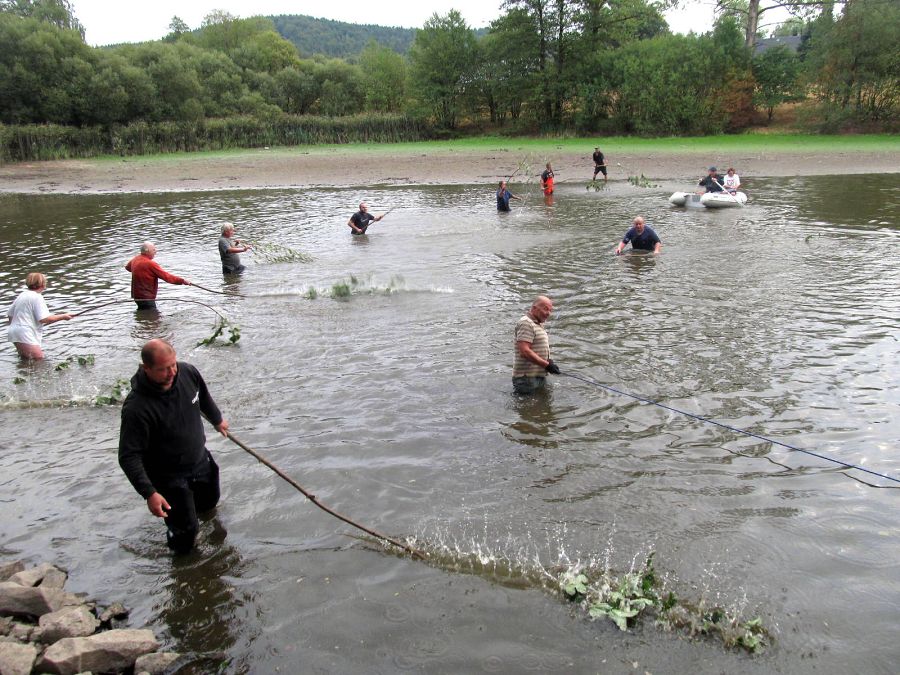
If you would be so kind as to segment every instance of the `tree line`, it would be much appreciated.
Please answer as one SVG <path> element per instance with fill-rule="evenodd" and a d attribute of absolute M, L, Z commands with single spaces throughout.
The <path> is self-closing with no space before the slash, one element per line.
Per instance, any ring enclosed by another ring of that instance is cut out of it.
<path fill-rule="evenodd" d="M 296 47 L 276 30 L 273 20 L 260 17 L 241 19 L 220 11 L 212 12 L 195 31 L 173 16 L 169 34 L 160 41 L 96 48 L 88 46 L 68 0 L 0 0 L 0 134 L 5 158 L 27 152 L 22 134 L 41 140 L 37 124 L 94 130 L 89 138 L 107 138 L 108 147 L 132 124 L 162 139 L 149 147 L 168 147 L 165 129 L 182 129 L 176 135 L 191 137 L 203 148 L 206 128 L 224 128 L 211 121 L 234 118 L 227 139 L 218 134 L 216 144 L 251 144 L 268 135 L 257 130 L 267 124 L 283 129 L 283 136 L 326 138 L 335 128 L 333 142 L 364 137 L 402 139 L 458 133 L 460 129 L 492 129 L 507 133 L 564 132 L 655 135 L 710 134 L 740 130 L 753 122 L 758 110 L 769 113 L 786 100 L 812 100 L 810 122 L 830 131 L 848 124 L 897 125 L 900 53 L 893 45 L 900 30 L 900 3 L 883 0 L 848 0 L 837 13 L 832 3 L 802 0 L 806 14 L 785 25 L 801 37 L 800 49 L 771 48 L 755 55 L 753 50 L 763 0 L 723 0 L 714 29 L 701 35 L 672 35 L 662 15 L 667 0 L 506 0 L 500 15 L 485 32 L 472 30 L 456 10 L 433 16 L 418 30 L 406 56 L 371 39 L 356 58 L 301 57 Z M 117 147 L 139 151 L 140 144 L 119 142 Z M 242 140 L 240 128 L 256 130 Z M 341 118 L 339 126 L 324 122 Z M 67 137 L 56 129 L 53 138 Z"/>

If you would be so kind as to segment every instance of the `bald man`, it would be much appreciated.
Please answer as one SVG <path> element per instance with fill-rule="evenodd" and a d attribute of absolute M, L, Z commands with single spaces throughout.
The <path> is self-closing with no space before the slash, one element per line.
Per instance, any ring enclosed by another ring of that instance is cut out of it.
<path fill-rule="evenodd" d="M 138 309 L 156 309 L 155 300 L 157 296 L 159 279 L 175 285 L 191 285 L 190 281 L 167 272 L 153 259 L 157 253 L 156 248 L 151 242 L 144 242 L 140 248 L 140 254 L 134 257 L 124 266 L 132 275 L 131 293 Z"/>
<path fill-rule="evenodd" d="M 141 351 L 141 364 L 131 380 L 131 390 L 122 407 L 119 447 L 119 464 L 133 486 L 145 500 L 150 513 L 165 520 L 168 546 L 176 553 L 187 553 L 192 549 L 199 527 L 198 514 L 215 508 L 220 496 L 218 467 L 207 448 L 201 412 L 219 432 L 227 436 L 228 425 L 209 393 L 202 377 L 193 365 L 177 361 L 175 349 L 168 343 L 158 339 L 147 342 Z"/>
<path fill-rule="evenodd" d="M 658 236 L 653 229 L 646 225 L 643 217 L 638 216 L 634 218 L 632 227 L 627 231 L 622 240 L 618 245 L 615 251 L 615 255 L 620 255 L 628 243 L 631 243 L 633 250 L 643 250 L 652 252 L 655 256 L 661 252 L 661 242 Z"/>
<path fill-rule="evenodd" d="M 527 313 L 518 320 L 515 329 L 515 356 L 512 380 L 515 392 L 524 395 L 532 394 L 545 386 L 546 373 L 560 374 L 560 369 L 550 358 L 549 337 L 543 325 L 549 317 L 553 309 L 552 301 L 547 296 L 538 296 Z"/>
<path fill-rule="evenodd" d="M 380 221 L 385 216 L 381 215 L 376 217 L 369 213 L 367 204 L 364 202 L 359 203 L 359 211 L 353 214 L 348 221 L 348 225 L 351 229 L 351 234 L 356 235 L 360 235 L 365 234 L 366 230 L 371 223 Z"/>

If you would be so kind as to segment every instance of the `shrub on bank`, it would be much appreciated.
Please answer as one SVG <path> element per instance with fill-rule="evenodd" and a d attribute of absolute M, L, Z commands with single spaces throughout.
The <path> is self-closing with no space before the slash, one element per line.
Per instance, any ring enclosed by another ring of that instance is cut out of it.
<path fill-rule="evenodd" d="M 0 125 L 0 163 L 9 162 L 93 157 L 103 155 L 132 155 L 272 146 L 418 141 L 430 138 L 430 128 L 420 121 L 401 114 L 367 113 L 353 116 L 331 117 L 304 115 L 276 115 L 265 117 L 240 116 L 192 121 L 135 122 L 127 125 L 76 127 L 50 124 L 44 125 Z"/>

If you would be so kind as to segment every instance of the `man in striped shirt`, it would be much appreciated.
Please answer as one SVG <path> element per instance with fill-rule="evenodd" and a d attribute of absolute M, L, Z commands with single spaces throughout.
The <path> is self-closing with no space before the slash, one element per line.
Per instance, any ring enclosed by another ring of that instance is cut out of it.
<path fill-rule="evenodd" d="M 518 320 L 515 330 L 515 342 L 516 346 L 513 373 L 513 384 L 516 393 L 525 395 L 534 393 L 545 385 L 546 373 L 560 374 L 560 369 L 550 358 L 549 338 L 543 325 L 550 315 L 553 308 L 552 301 L 547 296 L 538 296 L 533 303 L 529 312 Z"/>

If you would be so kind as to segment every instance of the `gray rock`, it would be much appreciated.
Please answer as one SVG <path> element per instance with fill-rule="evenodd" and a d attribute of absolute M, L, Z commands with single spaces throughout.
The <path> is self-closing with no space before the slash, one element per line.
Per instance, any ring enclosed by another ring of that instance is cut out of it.
<path fill-rule="evenodd" d="M 37 655 L 37 650 L 33 645 L 12 643 L 13 642 L 0 642 L 0 672 L 3 675 L 29 675 L 31 671 Z"/>
<path fill-rule="evenodd" d="M 12 617 L 0 617 L 0 636 L 8 635 L 12 625 Z"/>
<path fill-rule="evenodd" d="M 136 661 L 134 665 L 135 673 L 146 672 L 150 675 L 162 675 L 176 661 L 182 656 L 177 653 L 158 652 L 140 656 Z"/>
<path fill-rule="evenodd" d="M 36 633 L 35 638 L 47 644 L 51 644 L 63 638 L 88 636 L 94 633 L 99 623 L 86 605 L 71 607 L 66 607 L 60 610 L 43 615 L 39 620 L 39 629 Z"/>
<path fill-rule="evenodd" d="M 87 637 L 65 638 L 48 647 L 39 661 L 38 668 L 41 672 L 48 672 L 60 675 L 75 675 L 86 670 L 105 672 L 123 670 L 131 667 L 139 656 L 155 651 L 159 646 L 152 631 L 147 629 L 120 629 L 100 633 Z"/>
<path fill-rule="evenodd" d="M 35 567 L 29 568 L 12 575 L 8 580 L 17 583 L 21 585 L 30 587 L 37 586 L 43 579 L 46 574 L 51 570 L 57 570 L 54 566 L 48 563 L 43 563 Z"/>
<path fill-rule="evenodd" d="M 34 625 L 17 622 L 13 622 L 10 628 L 8 635 L 13 638 L 21 642 L 27 642 L 31 640 L 35 627 Z"/>
<path fill-rule="evenodd" d="M 0 616 L 40 617 L 44 614 L 58 610 L 66 606 L 82 604 L 79 598 L 62 590 L 37 587 L 27 587 L 14 582 L 0 582 Z"/>
<path fill-rule="evenodd" d="M 112 604 L 100 614 L 100 619 L 101 623 L 108 624 L 113 619 L 124 619 L 128 617 L 129 611 L 122 604 L 117 602 Z"/>
<path fill-rule="evenodd" d="M 15 574 L 24 570 L 26 565 L 21 561 L 16 561 L 0 564 L 0 581 L 6 581 Z"/>
<path fill-rule="evenodd" d="M 59 568 L 53 567 L 52 569 L 48 570 L 39 584 L 40 587 L 51 589 L 63 589 L 68 578 L 68 574 Z"/>

